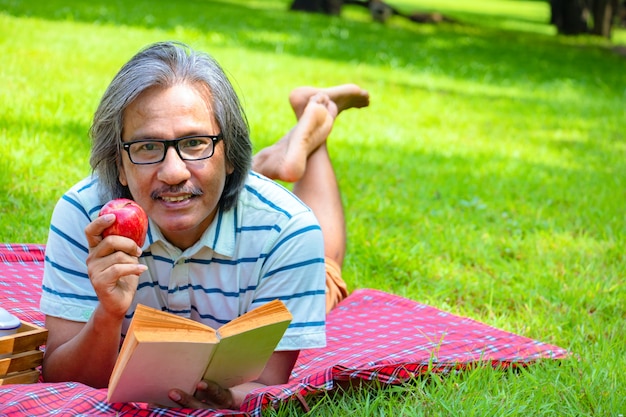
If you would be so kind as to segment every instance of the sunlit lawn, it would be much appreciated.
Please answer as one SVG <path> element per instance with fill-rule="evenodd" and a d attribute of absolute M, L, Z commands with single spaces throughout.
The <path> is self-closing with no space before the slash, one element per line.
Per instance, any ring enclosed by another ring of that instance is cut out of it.
<path fill-rule="evenodd" d="M 176 4 L 163 1 L 0 1 L 0 143 L 0 241 L 45 243 L 52 207 L 65 190 L 89 172 L 89 122 L 99 98 L 118 68 L 141 47 L 156 40 L 179 39 L 213 54 L 227 70 L 244 100 L 256 149 L 281 137 L 294 122 L 287 100 L 288 90 L 299 85 L 329 85 L 353 81 L 368 89 L 373 99 L 370 108 L 342 113 L 329 140 L 346 205 L 350 249 L 343 274 L 351 289 L 369 287 L 388 291 L 533 338 L 572 349 L 581 359 L 535 366 L 517 374 L 482 369 L 457 375 L 428 378 L 389 390 L 362 390 L 343 396 L 322 398 L 313 414 L 404 415 L 617 415 L 626 412 L 626 362 L 624 262 L 626 144 L 624 130 L 626 102 L 625 59 L 612 52 L 611 46 L 626 43 L 623 29 L 616 31 L 613 43 L 599 39 L 558 37 L 547 23 L 548 2 L 489 0 L 467 2 L 423 0 L 397 2 L 404 9 L 438 10 L 458 20 L 460 24 L 418 25 L 396 17 L 386 25 L 373 24 L 362 7 L 347 7 L 341 18 L 287 12 L 287 1 L 190 1 Z M 296 413 L 297 405 L 279 413 Z"/>

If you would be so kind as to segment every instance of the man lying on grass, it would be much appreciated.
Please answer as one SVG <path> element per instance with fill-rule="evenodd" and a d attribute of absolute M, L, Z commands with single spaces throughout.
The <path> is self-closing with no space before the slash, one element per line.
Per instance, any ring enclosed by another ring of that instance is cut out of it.
<path fill-rule="evenodd" d="M 325 345 L 325 312 L 347 294 L 340 272 L 345 252 L 345 228 L 341 199 L 325 142 L 340 111 L 369 105 L 369 94 L 352 83 L 325 89 L 303 87 L 293 90 L 289 98 L 298 122 L 282 139 L 253 157 L 245 116 L 235 92 L 220 66 L 209 56 L 177 43 L 156 43 L 135 55 L 116 75 L 104 95 L 93 119 L 91 165 L 95 173 L 74 186 L 59 200 L 53 214 L 47 246 L 41 304 L 49 334 L 42 372 L 46 381 L 77 381 L 96 387 L 106 387 L 124 335 L 138 303 L 189 317 L 215 328 L 264 303 L 279 298 L 286 304 L 294 319 L 259 379 L 227 390 L 208 381 L 199 382 L 195 396 L 172 387 L 169 398 L 184 407 L 238 408 L 246 394 L 259 386 L 286 383 L 301 349 Z M 120 236 L 101 236 L 115 220 L 114 215 L 97 216 L 100 209 L 110 199 L 123 197 L 135 200 L 150 217 L 146 243 L 140 248 L 133 240 Z M 294 182 L 293 194 L 268 178 Z"/>

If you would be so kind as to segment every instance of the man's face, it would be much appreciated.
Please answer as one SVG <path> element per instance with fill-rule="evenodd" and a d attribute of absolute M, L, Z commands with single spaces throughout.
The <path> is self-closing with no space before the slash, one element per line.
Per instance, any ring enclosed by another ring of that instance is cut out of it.
<path fill-rule="evenodd" d="M 185 161 L 180 158 L 174 147 L 167 148 L 165 159 L 160 163 L 149 165 L 136 165 L 131 162 L 127 153 L 123 151 L 119 179 L 123 185 L 128 186 L 133 197 L 159 227 L 164 235 L 171 243 L 184 250 L 196 242 L 211 223 L 217 211 L 218 203 L 224 187 L 226 175 L 232 173 L 233 169 L 224 157 L 224 144 L 222 140 L 216 144 L 212 158 L 195 161 Z M 125 109 L 122 140 L 126 142 L 142 139 L 173 139 L 190 135 L 216 135 L 221 132 L 206 101 L 208 93 L 202 93 L 196 85 L 180 84 L 168 88 L 154 87 L 145 91 Z"/>

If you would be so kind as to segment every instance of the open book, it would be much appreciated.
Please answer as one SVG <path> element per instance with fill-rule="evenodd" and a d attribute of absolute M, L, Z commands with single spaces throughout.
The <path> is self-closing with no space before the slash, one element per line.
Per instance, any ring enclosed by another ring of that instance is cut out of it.
<path fill-rule="evenodd" d="M 281 301 L 275 300 L 248 312 L 215 330 L 201 323 L 142 305 L 138 305 L 130 325 L 109 382 L 108 402 L 144 402 L 174 407 L 179 406 L 168 398 L 168 392 L 173 388 L 178 388 L 192 394 L 201 379 L 213 380 L 223 387 L 229 387 L 257 379 L 261 373 L 292 319 L 291 314 Z"/>

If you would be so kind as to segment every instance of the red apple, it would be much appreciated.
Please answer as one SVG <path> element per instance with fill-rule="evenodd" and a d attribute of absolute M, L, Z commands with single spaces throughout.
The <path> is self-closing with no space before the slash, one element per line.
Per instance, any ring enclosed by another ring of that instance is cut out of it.
<path fill-rule="evenodd" d="M 100 211 L 99 216 L 106 214 L 114 214 L 116 218 L 115 222 L 102 232 L 103 238 L 112 235 L 119 235 L 127 237 L 135 241 L 139 247 L 143 247 L 148 227 L 148 218 L 144 210 L 133 200 L 123 198 L 119 198 L 110 201 L 104 205 Z"/>

